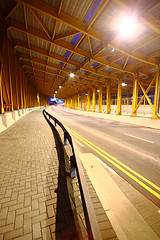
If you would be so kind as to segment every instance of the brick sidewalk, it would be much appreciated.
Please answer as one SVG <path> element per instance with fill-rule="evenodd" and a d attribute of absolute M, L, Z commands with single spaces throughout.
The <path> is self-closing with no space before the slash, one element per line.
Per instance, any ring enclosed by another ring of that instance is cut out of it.
<path fill-rule="evenodd" d="M 80 195 L 77 179 L 72 180 L 68 177 L 69 167 L 66 161 L 67 157 L 63 154 L 61 150 L 57 151 L 55 147 L 62 148 L 61 143 L 53 138 L 53 134 L 49 126 L 43 116 L 40 109 L 30 113 L 18 121 L 7 130 L 0 134 L 0 240 L 4 239 L 16 239 L 20 240 L 45 239 L 67 240 L 74 239 L 88 239 L 85 224 L 84 217 Z M 110 239 L 117 240 L 116 236 L 95 192 L 89 180 L 88 181 L 91 196 L 102 235 L 102 239 Z"/>

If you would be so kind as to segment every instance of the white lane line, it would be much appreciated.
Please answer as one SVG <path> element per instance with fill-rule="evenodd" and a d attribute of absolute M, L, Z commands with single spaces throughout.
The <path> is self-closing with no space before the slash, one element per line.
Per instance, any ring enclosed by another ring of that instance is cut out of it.
<path fill-rule="evenodd" d="M 112 169 L 108 166 L 107 165 L 107 164 L 102 161 L 102 160 L 97 157 L 96 157 L 99 162 L 111 172 L 115 175 L 117 175 L 117 173 Z"/>
<path fill-rule="evenodd" d="M 144 128 L 140 128 L 144 131 L 146 131 L 156 133 L 160 134 L 160 132 L 159 132 L 155 130 L 146 129 Z"/>
<path fill-rule="evenodd" d="M 123 134 L 137 139 L 151 143 L 155 143 L 154 142 L 141 138 L 135 136 L 125 133 Z"/>
<path fill-rule="evenodd" d="M 83 147 L 85 146 L 79 142 L 79 141 L 75 139 L 75 143 L 76 141 L 78 145 L 79 144 L 82 148 Z"/>

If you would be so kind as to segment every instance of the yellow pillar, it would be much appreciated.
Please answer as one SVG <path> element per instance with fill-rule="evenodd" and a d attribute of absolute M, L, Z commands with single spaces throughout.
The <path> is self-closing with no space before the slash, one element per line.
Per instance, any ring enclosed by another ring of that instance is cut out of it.
<path fill-rule="evenodd" d="M 91 92 L 92 91 L 88 90 L 87 101 L 87 111 L 90 111 L 90 102 Z"/>
<path fill-rule="evenodd" d="M 81 93 L 81 102 L 80 100 L 81 104 L 81 108 L 79 109 L 83 110 L 83 97 Z"/>
<path fill-rule="evenodd" d="M 121 115 L 121 109 L 122 95 L 122 81 L 120 78 L 118 81 L 118 85 L 117 100 L 117 115 Z"/>
<path fill-rule="evenodd" d="M 73 98 L 71 96 L 71 108 L 73 108 Z"/>
<path fill-rule="evenodd" d="M 0 107 L 0 113 L 3 114 L 4 112 L 3 98 L 2 85 L 2 68 L 1 66 L 0 73 L 0 104 L 1 102 Z"/>
<path fill-rule="evenodd" d="M 73 98 L 73 107 L 71 108 L 75 109 L 75 95 Z"/>
<path fill-rule="evenodd" d="M 84 96 L 84 104 L 83 108 L 84 106 L 83 110 L 86 111 L 87 102 L 87 98 L 85 93 Z"/>
<path fill-rule="evenodd" d="M 78 93 L 78 100 L 77 98 L 78 102 L 78 110 L 80 110 L 80 95 Z"/>
<path fill-rule="evenodd" d="M 77 111 L 77 96 L 75 96 L 75 108 Z"/>
<path fill-rule="evenodd" d="M 13 102 L 13 96 L 12 81 L 11 70 L 11 66 L 12 62 L 11 64 L 10 52 L 10 48 L 8 39 L 7 38 L 7 43 L 8 57 L 8 64 L 9 68 L 8 66 L 9 72 L 9 82 L 10 92 L 11 106 L 11 111 L 14 111 Z"/>
<path fill-rule="evenodd" d="M 96 98 L 96 89 L 94 87 L 92 90 L 92 112 L 95 112 L 95 104 L 96 100 L 95 102 Z"/>
<path fill-rule="evenodd" d="M 158 111 L 159 101 L 160 87 L 160 70 L 158 67 L 157 73 L 155 85 L 155 89 L 154 100 L 154 106 L 152 119 L 158 119 L 157 113 Z"/>
<path fill-rule="evenodd" d="M 102 86 L 100 86 L 99 89 L 98 102 L 98 112 L 101 113 L 102 111 Z"/>
<path fill-rule="evenodd" d="M 110 110 L 111 98 L 111 83 L 109 80 L 107 83 L 107 97 L 106 95 L 107 104 L 106 113 L 109 114 L 110 114 Z"/>
<path fill-rule="evenodd" d="M 37 105 L 40 106 L 40 105 L 39 92 L 38 94 L 37 92 Z"/>
<path fill-rule="evenodd" d="M 133 89 L 132 104 L 132 111 L 131 116 L 137 116 L 137 112 L 136 108 L 138 99 L 138 74 L 135 74 L 134 79 L 133 85 Z"/>

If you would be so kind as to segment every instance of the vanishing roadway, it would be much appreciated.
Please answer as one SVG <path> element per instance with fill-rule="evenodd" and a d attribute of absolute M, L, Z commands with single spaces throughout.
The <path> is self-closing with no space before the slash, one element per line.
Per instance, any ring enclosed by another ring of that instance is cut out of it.
<path fill-rule="evenodd" d="M 65 126 L 75 138 L 75 140 L 79 146 L 79 150 L 83 153 L 92 153 L 95 155 L 108 166 L 121 176 L 128 182 L 159 207 L 160 207 L 160 135 L 160 131 L 142 127 L 139 127 L 110 120 L 81 115 L 78 111 L 76 113 L 71 110 L 66 110 L 62 107 L 52 107 L 52 115 L 62 122 Z"/>

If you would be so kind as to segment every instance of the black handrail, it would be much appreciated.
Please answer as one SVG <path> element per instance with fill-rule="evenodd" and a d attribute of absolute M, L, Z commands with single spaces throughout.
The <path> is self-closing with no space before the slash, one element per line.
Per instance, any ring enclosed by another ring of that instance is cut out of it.
<path fill-rule="evenodd" d="M 87 185 L 81 162 L 75 146 L 74 140 L 71 135 L 66 129 L 60 121 L 50 114 L 44 109 L 43 112 L 44 117 L 48 120 L 52 119 L 54 121 L 55 125 L 55 127 L 57 123 L 62 129 L 64 133 L 64 145 L 66 145 L 66 139 L 67 139 L 71 147 L 72 151 L 72 156 L 70 157 L 71 163 L 71 177 L 75 177 L 75 169 L 76 169 L 79 186 L 80 190 L 83 208 L 87 230 L 89 240 L 100 240 L 102 239 L 101 235 L 97 221 L 94 209 L 92 204 L 91 199 Z M 51 122 L 49 123 L 53 125 Z"/>

